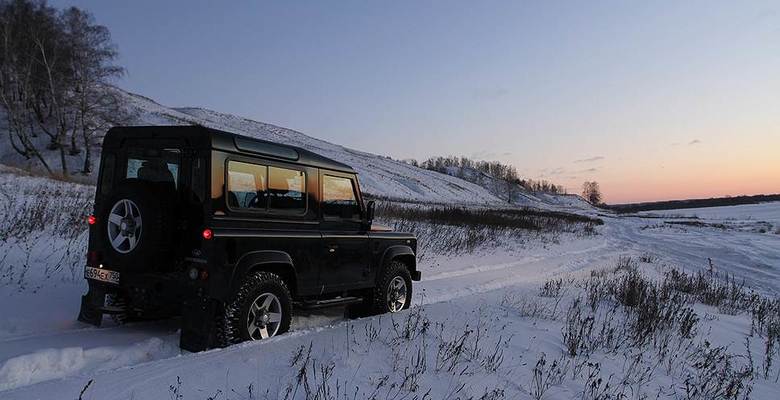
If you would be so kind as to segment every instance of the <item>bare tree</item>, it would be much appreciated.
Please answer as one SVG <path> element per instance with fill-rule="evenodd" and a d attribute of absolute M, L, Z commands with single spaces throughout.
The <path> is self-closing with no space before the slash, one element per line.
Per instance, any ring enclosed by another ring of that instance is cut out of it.
<path fill-rule="evenodd" d="M 32 109 L 38 104 L 36 85 L 40 69 L 35 54 L 35 44 L 30 34 L 31 27 L 49 24 L 51 14 L 46 12 L 46 6 L 41 3 L 32 3 L 28 1 L 18 0 L 13 2 L 0 1 L 0 103 L 6 111 L 8 138 L 13 150 L 27 159 L 36 158 L 50 174 L 52 171 L 35 142 L 36 134 Z"/>
<path fill-rule="evenodd" d="M 34 44 L 38 63 L 42 69 L 42 73 L 37 77 L 43 88 L 40 95 L 38 104 L 34 108 L 37 116 L 38 126 L 51 138 L 49 150 L 59 150 L 62 174 L 66 176 L 69 174 L 67 163 L 65 148 L 69 131 L 68 87 L 71 83 L 72 75 L 68 68 L 69 49 L 62 41 L 61 35 L 63 31 L 60 20 L 53 16 L 46 24 L 33 25 L 29 27 L 29 34 Z M 53 12 L 53 8 L 44 12 Z"/>
<path fill-rule="evenodd" d="M 91 149 L 97 136 L 109 126 L 124 121 L 126 116 L 123 111 L 121 94 L 110 85 L 114 78 L 121 76 L 123 69 L 113 64 L 117 56 L 107 28 L 95 24 L 91 14 L 74 7 L 59 12 L 42 1 L 20 0 L 0 0 L 0 105 L 5 109 L 8 126 L 8 137 L 13 150 L 27 159 L 36 157 L 51 174 L 51 169 L 38 146 L 37 133 L 42 131 L 50 138 L 45 150 L 59 151 L 60 170 L 63 175 L 69 175 L 68 157 L 84 153 L 82 172 L 88 174 L 92 169 Z"/>
<path fill-rule="evenodd" d="M 515 167 L 511 165 L 507 167 L 505 175 L 503 178 L 506 184 L 507 199 L 508 203 L 512 203 L 514 196 L 520 182 L 517 171 Z"/>
<path fill-rule="evenodd" d="M 511 203 L 515 197 L 517 192 L 522 188 L 530 191 L 557 194 L 567 193 L 564 187 L 545 180 L 520 179 L 517 171 L 514 166 L 497 161 L 475 161 L 463 156 L 459 157 L 452 156 L 444 157 L 430 157 L 418 165 L 423 168 L 443 173 L 452 173 L 453 168 L 456 176 L 471 182 L 484 186 L 485 180 L 491 185 L 491 189 L 498 195 L 506 195 L 507 202 Z M 466 170 L 474 170 L 479 173 L 466 173 Z"/>
<path fill-rule="evenodd" d="M 592 204 L 597 205 L 602 203 L 602 196 L 598 182 L 594 181 L 587 181 L 583 183 L 582 189 L 582 197 L 587 201 Z"/>
<path fill-rule="evenodd" d="M 110 33 L 106 27 L 94 24 L 92 15 L 72 6 L 64 12 L 62 17 L 71 48 L 70 67 L 73 74 L 72 86 L 70 91 L 73 122 L 73 131 L 71 135 L 71 154 L 81 153 L 76 138 L 81 138 L 85 153 L 82 173 L 89 174 L 92 169 L 92 151 L 93 141 L 98 132 L 104 132 L 108 127 L 125 121 L 129 117 L 123 110 L 121 96 L 112 88 L 108 86 L 107 82 L 122 75 L 125 70 L 112 64 L 118 54 L 110 38 Z"/>

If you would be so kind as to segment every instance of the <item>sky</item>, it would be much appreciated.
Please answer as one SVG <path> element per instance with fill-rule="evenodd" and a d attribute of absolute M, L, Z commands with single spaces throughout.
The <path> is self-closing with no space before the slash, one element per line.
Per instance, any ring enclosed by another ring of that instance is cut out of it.
<path fill-rule="evenodd" d="M 401 159 L 423 159 L 438 155 L 460 155 L 512 163 L 524 177 L 550 180 L 577 194 L 584 180 L 598 180 L 608 203 L 780 192 L 780 3 L 773 1 L 577 1 L 297 1 L 131 1 L 49 0 L 56 7 L 74 5 L 92 12 L 97 22 L 109 27 L 127 73 L 117 84 L 124 89 L 150 97 L 164 105 L 204 107 L 290 128 L 345 146 Z"/>

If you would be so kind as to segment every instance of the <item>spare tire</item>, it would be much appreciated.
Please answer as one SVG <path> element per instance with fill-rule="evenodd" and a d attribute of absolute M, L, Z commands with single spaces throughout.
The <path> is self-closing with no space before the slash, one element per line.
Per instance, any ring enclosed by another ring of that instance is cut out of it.
<path fill-rule="evenodd" d="M 109 267 L 125 271 L 141 272 L 158 270 L 158 266 L 169 265 L 175 222 L 172 205 L 175 200 L 175 190 L 165 188 L 159 184 L 132 179 L 128 179 L 119 184 L 109 197 L 104 205 L 98 228 L 102 235 L 106 252 L 106 261 Z"/>

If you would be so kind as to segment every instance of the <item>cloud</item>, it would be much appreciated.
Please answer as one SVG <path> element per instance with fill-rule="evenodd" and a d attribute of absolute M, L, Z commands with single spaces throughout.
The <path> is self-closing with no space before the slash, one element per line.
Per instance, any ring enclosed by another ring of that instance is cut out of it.
<path fill-rule="evenodd" d="M 596 168 L 589 168 L 579 171 L 576 172 L 580 173 L 591 173 L 596 172 L 599 170 Z"/>
<path fill-rule="evenodd" d="M 691 141 L 687 144 L 689 145 L 693 145 L 700 144 L 702 143 L 702 141 L 698 139 L 695 139 Z"/>
<path fill-rule="evenodd" d="M 606 158 L 602 156 L 596 156 L 592 157 L 583 159 L 575 160 L 574 163 L 579 163 L 594 162 L 598 161 L 603 160 Z"/>

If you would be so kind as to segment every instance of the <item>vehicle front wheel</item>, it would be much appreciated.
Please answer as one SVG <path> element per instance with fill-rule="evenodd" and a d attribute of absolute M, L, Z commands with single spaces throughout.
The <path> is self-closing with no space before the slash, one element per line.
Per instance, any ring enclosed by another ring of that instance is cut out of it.
<path fill-rule="evenodd" d="M 244 341 L 265 339 L 288 331 L 290 326 L 292 314 L 292 302 L 289 290 L 285 282 L 278 275 L 268 272 L 258 272 L 249 275 L 230 303 L 226 304 L 217 322 L 217 340 L 221 346 L 226 346 Z"/>
<path fill-rule="evenodd" d="M 397 261 L 392 261 L 388 266 L 385 271 L 373 293 L 372 303 L 374 312 L 378 314 L 389 313 L 395 313 L 410 307 L 412 296 L 412 285 L 411 274 L 404 263 Z"/>

